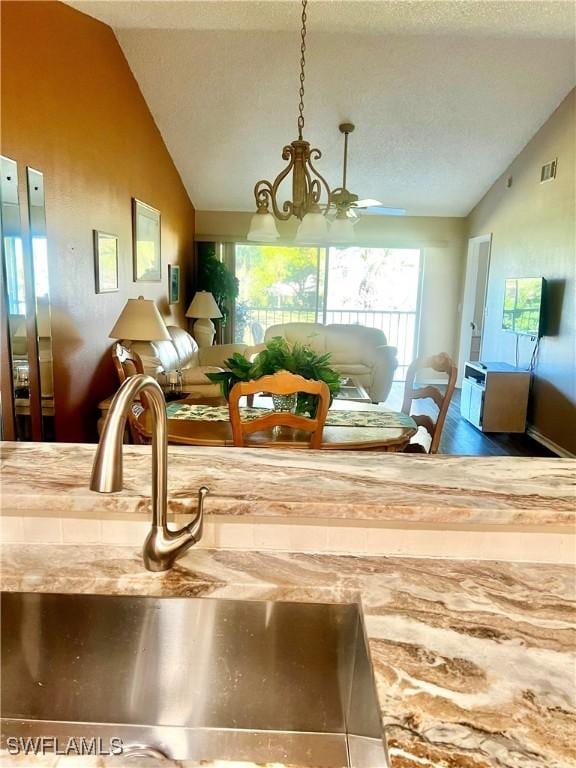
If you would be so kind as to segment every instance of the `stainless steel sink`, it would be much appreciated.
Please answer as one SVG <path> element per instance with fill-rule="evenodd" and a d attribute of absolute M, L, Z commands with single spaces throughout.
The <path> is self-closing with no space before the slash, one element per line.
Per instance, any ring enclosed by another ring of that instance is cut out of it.
<path fill-rule="evenodd" d="M 300 766 L 382 768 L 388 765 L 378 705 L 361 615 L 357 606 L 211 599 L 18 593 L 2 593 L 2 745 L 9 737 L 54 736 L 59 744 L 70 738 L 121 738 L 124 750 L 176 759 L 281 762 Z"/>

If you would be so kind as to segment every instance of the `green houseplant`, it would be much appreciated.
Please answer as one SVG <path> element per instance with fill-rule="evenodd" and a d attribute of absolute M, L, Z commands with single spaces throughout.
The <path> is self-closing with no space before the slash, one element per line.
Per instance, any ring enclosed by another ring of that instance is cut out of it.
<path fill-rule="evenodd" d="M 206 374 L 212 381 L 220 383 L 223 395 L 227 400 L 231 388 L 239 381 L 250 381 L 283 370 L 299 375 L 307 379 L 324 381 L 330 390 L 331 400 L 340 390 L 340 375 L 329 366 L 330 354 L 318 354 L 310 346 L 296 343 L 291 345 L 282 337 L 275 337 L 266 342 L 265 347 L 252 362 L 237 353 L 224 362 L 229 370 Z M 316 396 L 298 393 L 296 413 L 314 415 L 317 407 Z"/>
<path fill-rule="evenodd" d="M 216 247 L 214 242 L 199 242 L 198 247 L 198 261 L 197 290 L 203 290 L 211 292 L 223 316 L 218 322 L 225 328 L 239 291 L 239 285 L 238 280 L 227 266 L 216 257 Z"/>

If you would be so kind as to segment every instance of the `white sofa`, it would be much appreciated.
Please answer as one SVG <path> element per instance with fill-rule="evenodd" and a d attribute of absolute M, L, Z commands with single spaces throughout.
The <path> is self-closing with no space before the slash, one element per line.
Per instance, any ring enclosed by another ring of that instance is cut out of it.
<path fill-rule="evenodd" d="M 122 344 L 137 353 L 142 360 L 144 372 L 156 378 L 161 384 L 167 382 L 171 372 L 179 371 L 181 375 L 181 391 L 190 394 L 207 397 L 218 397 L 221 393 L 220 386 L 207 378 L 206 373 L 224 370 L 224 361 L 237 352 L 244 355 L 250 355 L 253 349 L 243 344 L 228 344 L 199 348 L 195 340 L 184 330 L 175 326 L 166 326 L 172 340 L 145 342 L 122 341 Z"/>
<path fill-rule="evenodd" d="M 381 330 L 358 325 L 335 324 L 327 325 L 312 323 L 293 322 L 271 326 L 265 332 L 264 342 L 280 335 L 290 343 L 307 344 L 319 353 L 331 353 L 329 365 L 342 374 L 355 377 L 362 385 L 375 403 L 385 401 L 391 389 L 394 371 L 397 367 L 396 348 L 387 344 L 386 336 Z"/>

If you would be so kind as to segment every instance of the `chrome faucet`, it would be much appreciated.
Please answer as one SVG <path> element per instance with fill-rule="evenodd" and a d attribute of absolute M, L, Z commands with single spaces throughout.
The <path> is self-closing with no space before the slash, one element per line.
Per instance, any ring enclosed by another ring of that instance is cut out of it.
<path fill-rule="evenodd" d="M 198 506 L 196 514 L 191 523 L 176 531 L 169 530 L 167 523 L 167 422 L 165 398 L 159 385 L 152 377 L 142 374 L 137 374 L 126 379 L 112 400 L 94 461 L 90 485 L 91 490 L 101 493 L 121 492 L 123 483 L 122 460 L 122 450 L 127 414 L 133 400 L 141 393 L 145 393 L 149 402 L 153 423 L 152 446 L 152 527 L 144 543 L 143 558 L 145 567 L 152 571 L 165 571 L 172 567 L 176 559 L 183 555 L 186 550 L 201 539 L 203 528 L 203 504 L 209 489 L 203 486 L 198 490 Z"/>

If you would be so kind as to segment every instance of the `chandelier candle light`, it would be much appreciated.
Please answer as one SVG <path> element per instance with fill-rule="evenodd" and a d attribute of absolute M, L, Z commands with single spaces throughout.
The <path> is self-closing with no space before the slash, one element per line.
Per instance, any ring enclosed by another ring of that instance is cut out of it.
<path fill-rule="evenodd" d="M 312 244 L 326 241 L 328 233 L 328 224 L 320 204 L 323 190 L 326 194 L 325 211 L 330 201 L 330 190 L 326 181 L 315 168 L 313 163 L 321 157 L 320 149 L 310 149 L 310 143 L 303 138 L 304 120 L 304 98 L 307 4 L 308 0 L 302 0 L 302 12 L 299 104 L 298 127 L 298 139 L 283 147 L 282 156 L 283 160 L 288 161 L 288 166 L 271 182 L 267 180 L 261 180 L 256 183 L 254 190 L 257 212 L 252 218 L 247 240 L 258 242 L 272 242 L 280 239 L 275 220 L 288 220 L 292 215 L 301 220 L 296 236 L 296 242 Z M 278 188 L 283 181 L 292 171 L 292 200 L 287 200 L 280 206 L 277 199 Z"/>

